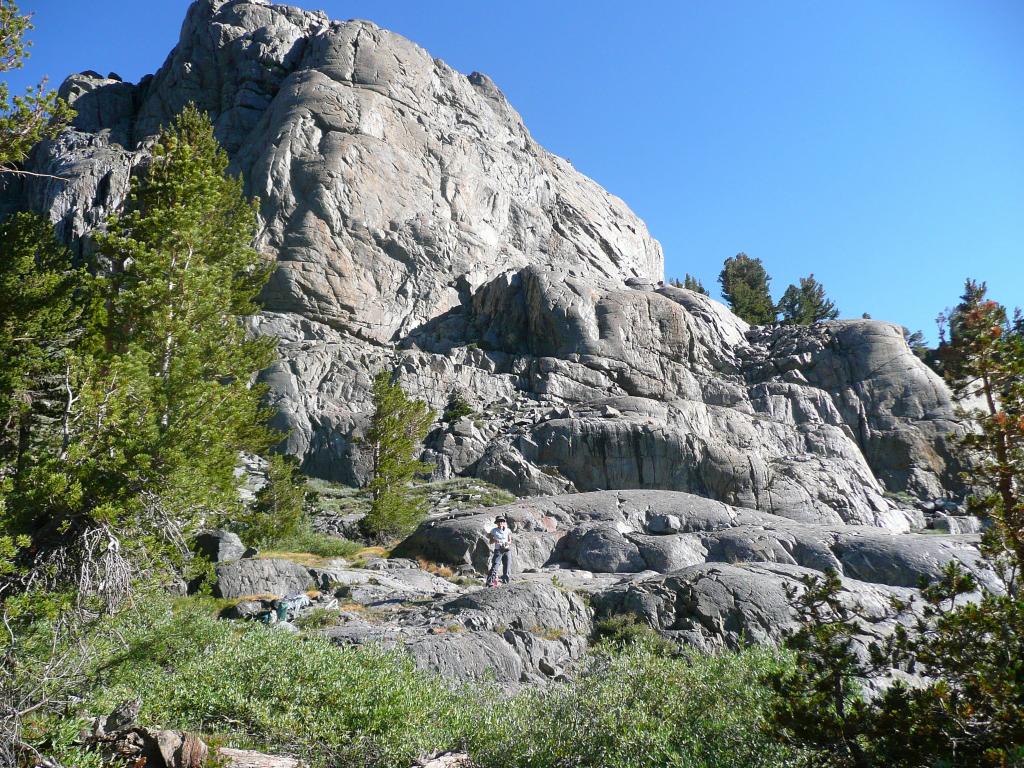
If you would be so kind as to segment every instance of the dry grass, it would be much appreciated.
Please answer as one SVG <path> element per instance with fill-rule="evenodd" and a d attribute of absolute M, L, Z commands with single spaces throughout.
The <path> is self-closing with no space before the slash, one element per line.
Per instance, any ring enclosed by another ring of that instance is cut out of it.
<path fill-rule="evenodd" d="M 281 559 L 288 560 L 307 567 L 317 567 L 325 565 L 338 558 L 327 558 L 314 554 L 303 552 L 279 551 L 261 551 L 257 556 L 262 559 Z"/>
<path fill-rule="evenodd" d="M 560 628 L 546 627 L 540 626 L 531 627 L 531 634 L 546 640 L 558 640 L 563 638 L 565 634 L 564 630 Z"/>
<path fill-rule="evenodd" d="M 371 559 L 378 558 L 387 559 L 390 555 L 391 549 L 381 546 L 370 546 L 362 549 L 355 553 L 350 560 L 351 567 L 360 568 L 364 567 Z"/>
<path fill-rule="evenodd" d="M 446 565 L 440 564 L 428 560 L 425 558 L 421 557 L 417 559 L 421 569 L 438 576 L 447 579 L 454 576 L 454 570 L 450 567 Z"/>

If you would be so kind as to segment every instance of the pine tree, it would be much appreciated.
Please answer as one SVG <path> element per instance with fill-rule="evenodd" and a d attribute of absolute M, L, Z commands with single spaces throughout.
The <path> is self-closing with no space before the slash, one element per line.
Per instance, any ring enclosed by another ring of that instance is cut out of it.
<path fill-rule="evenodd" d="M 902 326 L 903 338 L 914 355 L 923 361 L 928 362 L 931 350 L 928 346 L 922 331 L 911 332 L 908 328 Z"/>
<path fill-rule="evenodd" d="M 709 295 L 707 291 L 698 278 L 686 273 L 684 279 L 671 278 L 668 284 L 674 287 L 681 288 L 703 294 L 704 295 Z"/>
<path fill-rule="evenodd" d="M 806 581 L 808 588 L 797 607 L 805 623 L 787 644 L 796 654 L 797 668 L 770 681 L 780 697 L 776 703 L 773 724 L 780 734 L 813 749 L 816 764 L 916 768 L 923 765 L 1014 766 L 1024 764 L 1024 531 L 1024 318 L 1018 310 L 1011 319 L 1003 306 L 986 298 L 986 284 L 968 280 L 959 306 L 942 316 L 940 352 L 946 377 L 958 395 L 982 404 L 962 414 L 977 426 L 962 439 L 972 458 L 967 478 L 981 493 L 969 500 L 971 509 L 989 517 L 993 524 L 982 539 L 982 552 L 1002 580 L 1006 590 L 956 602 L 962 596 L 978 592 L 980 586 L 955 561 L 947 565 L 941 577 L 921 591 L 925 605 L 909 631 L 900 625 L 889 642 L 872 646 L 870 664 L 857 658 L 847 640 L 859 632 L 856 617 L 831 608 L 827 614 L 808 613 L 808 599 L 828 602 L 839 591 L 836 579 Z M 894 665 L 913 668 L 933 682 L 911 688 L 897 683 L 868 703 L 843 681 L 872 675 Z"/>
<path fill-rule="evenodd" d="M 266 484 L 257 492 L 253 505 L 236 518 L 237 531 L 246 543 L 258 547 L 263 547 L 275 540 L 285 539 L 297 535 L 306 522 L 305 513 L 305 479 L 299 471 L 298 462 L 294 457 L 274 454 L 269 457 L 266 473 Z"/>
<path fill-rule="evenodd" d="M 794 603 L 801 622 L 801 627 L 786 638 L 785 646 L 795 653 L 795 665 L 792 670 L 771 676 L 767 681 L 777 694 L 772 713 L 772 724 L 786 739 L 814 749 L 821 758 L 821 764 L 845 768 L 870 768 L 873 764 L 865 750 L 864 737 L 869 728 L 870 711 L 859 694 L 860 682 L 875 672 L 859 655 L 853 641 L 859 635 L 856 620 L 840 599 L 841 582 L 836 571 L 828 571 L 823 578 L 808 576 L 802 578 L 803 590 L 787 586 L 787 595 Z"/>
<path fill-rule="evenodd" d="M 719 276 L 719 281 L 723 296 L 734 313 L 746 322 L 756 325 L 770 324 L 776 322 L 776 310 L 769 291 L 770 278 L 767 274 L 760 259 L 751 258 L 744 253 L 740 253 L 733 257 L 727 259 Z"/>
<path fill-rule="evenodd" d="M 248 339 L 239 317 L 256 311 L 255 297 L 268 276 L 268 264 L 251 248 L 256 226 L 255 206 L 244 197 L 240 181 L 225 176 L 227 158 L 214 139 L 210 120 L 190 106 L 156 141 L 150 166 L 134 180 L 124 214 L 110 218 L 105 232 L 96 235 L 97 255 L 86 333 L 75 348 L 69 379 L 66 436 L 60 450 L 40 460 L 30 471 L 31 484 L 19 508 L 36 522 L 28 528 L 42 550 L 73 546 L 97 530 L 122 543 L 116 549 L 127 560 L 136 557 L 160 571 L 170 564 L 165 554 L 152 555 L 163 544 L 179 547 L 190 529 L 238 511 L 236 465 L 241 451 L 264 452 L 272 439 L 260 401 L 261 389 L 250 386 L 253 375 L 273 358 L 273 340 Z"/>
<path fill-rule="evenodd" d="M 1020 567 L 1024 568 L 1024 318 L 1018 308 L 1011 320 L 1005 307 L 987 298 L 987 284 L 967 279 L 961 301 L 953 311 L 941 316 L 939 357 L 946 380 L 961 399 L 974 400 L 983 404 L 964 413 L 979 429 L 967 435 L 965 445 L 973 459 L 969 479 L 985 491 L 971 502 L 974 510 L 993 519 Z"/>
<path fill-rule="evenodd" d="M 826 298 L 824 288 L 814 277 L 813 273 L 806 278 L 799 278 L 799 287 L 792 284 L 785 291 L 776 309 L 782 316 L 782 323 L 790 325 L 810 325 L 825 320 L 835 320 L 839 313 L 833 302 Z"/>
<path fill-rule="evenodd" d="M 381 540 L 408 532 L 423 519 L 426 509 L 425 500 L 411 491 L 410 483 L 416 476 L 432 469 L 432 465 L 416 458 L 422 446 L 422 442 L 435 418 L 435 414 L 422 401 L 409 399 L 398 383 L 392 383 L 390 373 L 383 371 L 375 377 L 372 391 L 374 411 L 365 441 L 370 450 L 372 475 L 368 487 L 371 500 L 371 510 L 361 522 L 362 531 L 368 536 Z"/>
<path fill-rule="evenodd" d="M 72 362 L 70 347 L 81 334 L 82 315 L 81 296 L 87 285 L 88 275 L 82 270 L 72 268 L 70 254 L 57 240 L 49 222 L 35 214 L 16 214 L 0 224 L 0 485 L 8 477 L 14 492 L 22 491 L 28 479 L 27 469 L 41 452 L 57 452 L 62 439 L 62 429 Z"/>
<path fill-rule="evenodd" d="M 45 78 L 41 83 L 28 89 L 24 95 L 12 97 L 7 82 L 0 82 L 0 173 L 24 173 L 16 169 L 16 165 L 25 159 L 32 147 L 43 138 L 56 136 L 74 115 L 74 111 L 54 93 L 47 91 Z M 33 28 L 29 16 L 21 14 L 15 2 L 11 0 L 0 0 L 0 73 L 22 68 L 31 44 L 24 39 L 25 34 Z"/>

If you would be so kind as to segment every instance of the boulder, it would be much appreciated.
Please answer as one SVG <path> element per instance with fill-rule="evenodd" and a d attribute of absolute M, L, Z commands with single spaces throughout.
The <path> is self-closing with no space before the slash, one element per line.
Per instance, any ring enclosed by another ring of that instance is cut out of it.
<path fill-rule="evenodd" d="M 222 530 L 205 530 L 198 534 L 195 541 L 195 552 L 213 563 L 227 562 L 241 559 L 247 553 L 247 548 L 236 534 Z"/>
<path fill-rule="evenodd" d="M 786 587 L 799 588 L 801 578 L 816 572 L 798 566 L 773 563 L 747 563 L 743 564 L 705 563 L 615 587 L 593 597 L 592 602 L 599 618 L 624 613 L 633 614 L 665 635 L 680 642 L 706 650 L 740 647 L 744 643 L 778 643 L 796 624 L 796 616 Z M 858 613 L 864 623 L 858 641 L 864 648 L 868 642 L 885 637 L 899 622 L 911 620 L 899 616 L 892 606 L 892 598 L 908 601 L 914 591 L 904 588 L 874 585 L 844 578 L 841 599 Z"/>
<path fill-rule="evenodd" d="M 519 582 L 497 588 L 477 590 L 440 603 L 441 610 L 459 617 L 466 626 L 472 629 L 494 629 L 500 627 L 524 630 L 542 634 L 589 635 L 592 629 L 589 610 L 577 594 L 561 590 L 550 584 L 530 582 Z"/>
<path fill-rule="evenodd" d="M 233 605 L 227 607 L 219 613 L 220 618 L 236 620 L 247 619 L 254 619 L 266 611 L 272 610 L 273 606 L 273 601 L 269 600 L 241 600 Z"/>
<path fill-rule="evenodd" d="M 266 754 L 250 750 L 245 750 L 222 747 L 217 750 L 217 756 L 226 768 L 300 768 L 301 764 L 299 760 L 289 757 Z"/>
<path fill-rule="evenodd" d="M 246 559 L 219 565 L 215 568 L 216 580 L 213 587 L 214 597 L 231 598 L 260 595 L 283 596 L 305 591 L 312 583 L 312 579 L 307 569 L 299 564 L 283 559 Z"/>
<path fill-rule="evenodd" d="M 647 565 L 636 544 L 625 537 L 615 525 L 600 525 L 591 527 L 581 526 L 570 531 L 559 543 L 559 558 L 573 563 L 583 569 L 598 572 L 613 573 L 624 572 L 628 573 L 646 570 Z"/>
<path fill-rule="evenodd" d="M 676 515 L 660 514 L 654 514 L 649 519 L 647 525 L 647 529 L 650 533 L 657 534 L 663 534 L 676 533 L 682 530 L 682 524 L 680 520 Z"/>
<path fill-rule="evenodd" d="M 206 764 L 209 749 L 206 744 L 195 734 L 176 730 L 163 730 L 140 727 L 135 727 L 117 732 L 115 737 L 104 745 L 122 760 L 130 760 L 134 764 L 149 766 L 153 768 L 203 768 Z"/>
<path fill-rule="evenodd" d="M 932 522 L 932 527 L 936 530 L 951 534 L 974 534 L 982 532 L 984 528 L 984 524 L 982 520 L 975 516 L 968 515 L 962 516 L 955 516 L 944 514 L 936 514 Z"/>

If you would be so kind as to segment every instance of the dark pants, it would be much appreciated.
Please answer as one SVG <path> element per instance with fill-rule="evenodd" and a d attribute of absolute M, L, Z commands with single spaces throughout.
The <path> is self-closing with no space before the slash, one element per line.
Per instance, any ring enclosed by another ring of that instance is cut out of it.
<path fill-rule="evenodd" d="M 510 579 L 511 559 L 511 554 L 510 550 L 495 549 L 491 556 L 491 562 L 488 577 L 488 583 L 496 583 L 499 565 L 503 567 L 502 583 L 509 583 Z"/>

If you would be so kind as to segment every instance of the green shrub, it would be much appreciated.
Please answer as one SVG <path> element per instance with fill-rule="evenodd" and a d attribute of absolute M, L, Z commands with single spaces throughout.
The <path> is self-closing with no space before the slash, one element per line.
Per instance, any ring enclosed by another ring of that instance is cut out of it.
<path fill-rule="evenodd" d="M 449 423 L 454 422 L 464 417 L 472 416 L 476 415 L 476 412 L 462 394 L 456 391 L 451 394 L 443 414 L 442 420 Z"/>
<path fill-rule="evenodd" d="M 112 655 L 95 672 L 84 706 L 89 712 L 107 712 L 119 702 L 143 692 L 144 700 L 141 719 L 144 723 L 224 734 L 238 745 L 305 754 L 316 762 L 336 765 L 399 764 L 448 741 L 444 727 L 452 697 L 442 683 L 415 669 L 410 657 L 374 648 L 342 648 L 318 637 L 302 638 L 254 622 L 241 625 L 212 618 L 204 606 L 181 601 L 176 612 L 156 607 L 119 629 L 132 638 L 130 646 Z"/>
<path fill-rule="evenodd" d="M 678 655 L 679 649 L 674 643 L 658 634 L 653 628 L 638 621 L 634 614 L 617 614 L 595 622 L 594 636 L 599 645 L 615 651 L 619 651 L 631 646 L 640 646 L 653 653 L 668 656 Z"/>
<path fill-rule="evenodd" d="M 573 682 L 544 689 L 528 689 L 512 697 L 493 686 L 458 687 L 415 669 L 410 656 L 373 647 L 343 648 L 317 637 L 301 637 L 257 624 L 218 621 L 211 616 L 208 601 L 155 599 L 136 615 L 115 619 L 91 640 L 104 656 L 83 686 L 81 713 L 101 713 L 142 692 L 142 723 L 204 732 L 234 745 L 302 755 L 315 766 L 407 766 L 417 756 L 439 750 L 466 749 L 481 768 L 659 768 L 663 766 L 761 768 L 787 765 L 793 756 L 781 743 L 770 741 L 761 727 L 770 698 L 759 679 L 789 663 L 770 650 L 665 657 L 640 644 L 629 644 L 616 654 L 598 654 Z M 66 719 L 51 724 L 51 734 L 71 731 Z M 118 637 L 131 638 L 127 648 Z"/>
<path fill-rule="evenodd" d="M 593 668 L 570 685 L 524 691 L 509 702 L 486 701 L 463 734 L 473 759 L 484 768 L 552 768 L 566 766 L 597 768 L 638 768 L 672 766 L 691 768 L 775 768 L 791 764 L 794 756 L 781 742 L 773 742 L 763 731 L 768 698 L 758 676 L 781 665 L 774 652 L 759 649 L 733 653 L 667 658 L 635 644 L 614 655 L 595 661 Z"/>
<path fill-rule="evenodd" d="M 304 631 L 320 629 L 330 626 L 336 625 L 339 621 L 339 613 L 337 609 L 317 608 L 298 618 L 293 623 Z"/>

